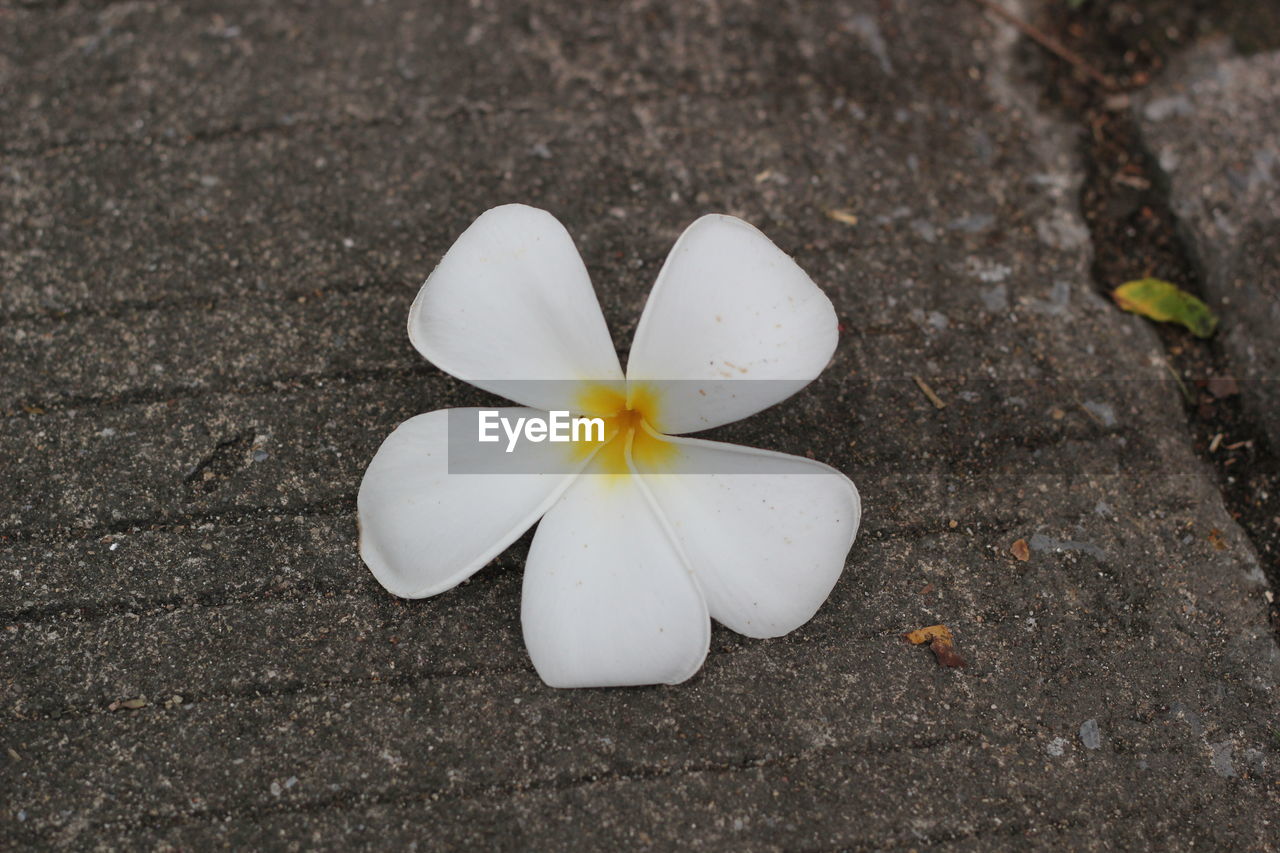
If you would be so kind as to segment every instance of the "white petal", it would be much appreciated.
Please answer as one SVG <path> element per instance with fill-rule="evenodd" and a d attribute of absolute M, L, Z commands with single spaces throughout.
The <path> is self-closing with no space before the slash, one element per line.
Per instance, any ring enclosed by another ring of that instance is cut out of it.
<path fill-rule="evenodd" d="M 691 563 L 712 617 L 736 632 L 753 637 L 774 637 L 784 635 L 808 621 L 825 601 L 841 573 L 858 528 L 861 511 L 859 494 L 851 481 L 839 471 L 812 460 L 764 450 L 696 439 L 667 437 L 675 450 L 662 458 L 661 474 L 645 474 L 645 482 Z"/>
<path fill-rule="evenodd" d="M 622 379 L 617 356 L 584 264 L 567 231 L 549 212 L 514 203 L 486 211 L 459 237 L 424 284 L 409 312 L 409 338 L 420 353 L 443 371 L 499 395 L 537 408 L 574 410 L 573 381 Z M 538 385 L 527 380 L 559 380 Z"/>
<path fill-rule="evenodd" d="M 564 445 L 520 442 L 508 459 L 504 454 L 475 454 L 475 442 L 454 442 L 454 467 L 467 471 L 491 470 L 495 473 L 449 473 L 448 410 L 439 410 L 406 420 L 384 441 L 365 472 L 358 495 L 361 556 L 378 581 L 391 593 L 410 599 L 431 596 L 456 586 L 490 561 L 536 522 L 576 476 L 552 455 L 564 453 Z M 512 408 L 496 410 L 509 419 L 544 414 L 535 410 Z M 517 470 L 563 472 L 559 473 L 502 473 Z"/>
<path fill-rule="evenodd" d="M 546 683 L 555 687 L 627 686 L 685 681 L 699 669 L 709 647 L 710 623 L 706 607 L 686 564 L 635 476 L 587 473 L 579 477 L 541 522 L 532 543 L 524 574 L 522 620 L 526 644 L 535 668 Z"/>
<path fill-rule="evenodd" d="M 690 225 L 676 243 L 659 274 L 639 322 L 627 369 L 628 380 L 659 380 L 660 397 L 654 425 L 665 434 L 682 433 L 705 429 L 743 418 L 792 395 L 819 374 L 835 351 L 838 322 L 831 302 L 795 262 L 752 225 L 728 215 L 708 215 Z"/>

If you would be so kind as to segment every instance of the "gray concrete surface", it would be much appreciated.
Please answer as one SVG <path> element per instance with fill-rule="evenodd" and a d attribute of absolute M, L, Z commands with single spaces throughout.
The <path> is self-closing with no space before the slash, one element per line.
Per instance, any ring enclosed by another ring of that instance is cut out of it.
<path fill-rule="evenodd" d="M 1266 620 L 1258 561 L 1190 445 L 1178 397 L 1151 329 L 1095 295 L 1075 192 L 1081 177 L 1073 130 L 1051 117 L 1015 62 L 1017 38 L 964 3 L 438 3 L 71 3 L 0 6 L 0 313 L 0 465 L 0 788 L 0 846 L 498 849 L 1275 849 L 1280 798 L 1279 656 Z M 781 640 L 749 641 L 717 628 L 703 672 L 681 687 L 562 692 L 543 687 L 522 649 L 517 610 L 526 539 L 460 589 L 411 604 L 386 595 L 355 554 L 354 493 L 371 453 L 398 422 L 422 411 L 485 398 L 419 361 L 402 327 L 417 286 L 455 235 L 485 208 L 511 200 L 550 208 L 578 239 L 616 340 L 625 348 L 655 272 L 680 229 L 708 210 L 745 216 L 796 257 L 833 298 L 845 331 L 833 365 L 797 399 L 716 434 L 834 463 L 863 490 L 865 524 L 831 599 L 808 626 Z M 939 621 L 951 627 L 969 667 L 950 671 L 898 635 Z M 937 410 L 912 381 L 918 375 L 948 404 Z M 1031 542 L 1029 561 L 1009 556 L 1015 540 Z M 828 217 L 834 207 L 856 213 L 856 226 Z"/>
<path fill-rule="evenodd" d="M 1170 201 L 1204 272 L 1203 279 L 1212 306 L 1223 318 L 1223 344 L 1250 405 L 1257 410 L 1273 447 L 1280 447 L 1280 119 L 1280 53 L 1270 52 L 1246 57 L 1234 56 L 1228 39 L 1207 41 L 1181 60 L 1138 104 L 1137 114 L 1146 144 L 1155 154 L 1169 184 Z"/>

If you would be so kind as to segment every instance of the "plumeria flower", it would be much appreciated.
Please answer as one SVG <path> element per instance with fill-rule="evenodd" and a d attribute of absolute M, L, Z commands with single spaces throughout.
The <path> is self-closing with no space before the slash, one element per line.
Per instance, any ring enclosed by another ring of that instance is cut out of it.
<path fill-rule="evenodd" d="M 425 283 L 409 312 L 409 336 L 416 349 L 442 371 L 527 407 L 497 410 L 512 420 L 558 410 L 602 418 L 608 434 L 592 444 L 529 443 L 465 463 L 469 444 L 449 440 L 450 416 L 479 410 L 437 410 L 403 422 L 383 443 L 364 476 L 358 496 L 361 557 L 386 590 L 408 599 L 437 595 L 463 582 L 539 521 L 523 573 L 522 628 L 529 655 L 541 679 L 555 687 L 616 686 L 682 682 L 697 673 L 708 651 L 711 619 L 752 638 L 780 637 L 807 622 L 831 593 L 856 534 L 861 512 L 857 488 L 841 472 L 807 458 L 682 436 L 736 421 L 781 401 L 818 376 L 837 346 L 837 321 L 831 302 L 798 266 L 753 226 L 728 215 L 706 215 L 687 228 L 666 259 L 641 316 L 624 375 L 583 262 L 566 230 L 550 213 L 512 204 L 484 213 L 463 233 Z"/>

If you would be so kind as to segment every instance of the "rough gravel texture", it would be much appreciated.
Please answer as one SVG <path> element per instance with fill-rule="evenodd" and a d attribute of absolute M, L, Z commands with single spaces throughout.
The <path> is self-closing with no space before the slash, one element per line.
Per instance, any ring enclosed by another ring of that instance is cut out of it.
<path fill-rule="evenodd" d="M 1040 106 L 1015 34 L 963 2 L 447 3 L 69 2 L 0 4 L 0 749 L 0 847 L 278 848 L 831 850 L 838 849 L 1276 849 L 1280 796 L 1279 662 L 1255 555 L 1190 446 L 1181 404 L 1151 329 L 1097 297 L 1076 196 L 1082 172 L 1074 132 Z M 679 230 L 708 210 L 744 216 L 794 255 L 833 299 L 845 330 L 831 367 L 800 396 L 716 436 L 825 460 L 850 473 L 864 494 L 864 526 L 833 596 L 810 624 L 781 640 L 751 641 L 717 628 L 705 668 L 684 686 L 557 692 L 539 682 L 521 645 L 518 605 L 526 538 L 464 586 L 432 600 L 400 602 L 379 588 L 355 554 L 354 496 L 365 465 L 393 426 L 418 412 L 487 399 L 422 362 L 405 339 L 404 318 L 418 285 L 455 236 L 483 209 L 511 200 L 551 209 L 577 239 L 624 353 L 654 274 Z M 939 622 L 950 626 L 968 668 L 944 669 L 900 633 Z M 947 405 L 936 409 L 912 379 L 923 378 Z"/>

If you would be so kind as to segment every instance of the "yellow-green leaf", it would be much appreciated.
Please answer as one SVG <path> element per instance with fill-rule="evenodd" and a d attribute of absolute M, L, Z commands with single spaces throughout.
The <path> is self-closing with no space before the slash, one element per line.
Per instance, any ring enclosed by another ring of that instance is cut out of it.
<path fill-rule="evenodd" d="M 1207 338 L 1214 334 L 1219 320 L 1204 302 L 1171 283 L 1156 278 L 1146 278 L 1124 284 L 1113 291 L 1112 298 L 1121 309 L 1161 322 L 1173 322 L 1181 324 L 1198 337 Z"/>

